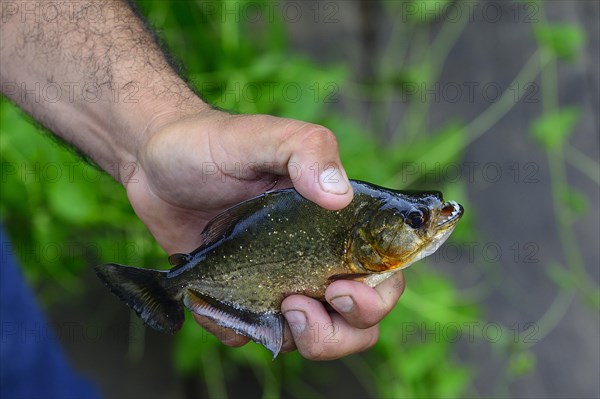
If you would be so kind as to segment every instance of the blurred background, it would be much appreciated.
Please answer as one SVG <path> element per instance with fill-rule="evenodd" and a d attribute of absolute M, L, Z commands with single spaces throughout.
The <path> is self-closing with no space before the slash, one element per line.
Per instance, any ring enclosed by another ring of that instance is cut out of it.
<path fill-rule="evenodd" d="M 434 255 L 406 270 L 407 289 L 394 311 L 382 322 L 380 342 L 370 351 L 332 362 L 312 363 L 293 353 L 272 360 L 267 350 L 252 343 L 240 349 L 227 348 L 189 321 L 175 338 L 150 331 L 92 275 L 94 264 L 112 262 L 167 269 L 166 257 L 128 205 L 123 189 L 107 176 L 57 144 L 4 98 L 0 106 L 2 181 L 0 216 L 11 237 L 17 257 L 74 365 L 109 397 L 315 397 L 429 397 L 600 397 L 599 190 L 599 3 L 595 1 L 382 0 L 378 1 L 138 1 L 139 7 L 176 59 L 180 60 L 190 81 L 212 104 L 238 113 L 264 113 L 304 120 L 325 125 L 337 134 L 348 176 L 395 188 L 436 189 L 465 206 L 466 214 L 448 243 Z"/>

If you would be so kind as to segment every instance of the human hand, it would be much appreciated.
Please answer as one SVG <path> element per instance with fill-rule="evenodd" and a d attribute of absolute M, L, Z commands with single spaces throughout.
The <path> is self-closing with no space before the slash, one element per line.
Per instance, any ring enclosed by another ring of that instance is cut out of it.
<path fill-rule="evenodd" d="M 199 113 L 184 117 L 177 116 L 151 124 L 141 142 L 135 175 L 124 181 L 132 207 L 167 253 L 190 252 L 201 244 L 201 232 L 209 221 L 223 211 L 240 202 L 271 189 L 294 186 L 301 195 L 325 208 L 333 210 L 345 207 L 352 200 L 352 191 L 340 161 L 335 138 L 331 132 L 320 126 L 293 120 L 261 115 L 231 115 L 215 110 L 205 110 Z M 292 328 L 286 328 L 282 352 L 298 349 L 303 356 L 316 360 L 332 359 L 366 349 L 378 340 L 378 322 L 390 311 L 403 290 L 402 275 L 398 274 L 374 289 L 354 281 L 336 281 L 326 290 L 326 298 L 339 313 L 329 314 L 321 302 L 304 296 L 296 295 L 285 298 L 281 309 Z M 216 325 L 204 317 L 193 315 L 200 324 L 230 346 L 241 346 L 249 339 Z M 314 328 L 330 328 L 315 340 Z"/>

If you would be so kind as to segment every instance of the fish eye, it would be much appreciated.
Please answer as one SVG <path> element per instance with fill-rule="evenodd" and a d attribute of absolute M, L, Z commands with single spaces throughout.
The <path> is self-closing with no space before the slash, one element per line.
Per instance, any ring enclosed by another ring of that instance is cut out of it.
<path fill-rule="evenodd" d="M 406 219 L 406 223 L 413 228 L 417 229 L 418 228 L 422 227 L 425 223 L 427 219 L 427 217 L 426 213 L 421 210 L 413 210 L 407 215 Z"/>

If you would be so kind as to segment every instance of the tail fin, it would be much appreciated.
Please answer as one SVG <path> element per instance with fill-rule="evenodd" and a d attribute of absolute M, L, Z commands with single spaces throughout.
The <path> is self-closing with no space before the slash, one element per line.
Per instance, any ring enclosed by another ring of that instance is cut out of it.
<path fill-rule="evenodd" d="M 163 285 L 166 271 L 162 271 L 131 267 L 117 264 L 96 265 L 95 271 L 101 280 L 122 300 L 135 311 L 144 322 L 156 330 L 172 334 L 179 330 L 184 320 L 183 306 L 180 300 L 173 298 L 167 291 Z"/>

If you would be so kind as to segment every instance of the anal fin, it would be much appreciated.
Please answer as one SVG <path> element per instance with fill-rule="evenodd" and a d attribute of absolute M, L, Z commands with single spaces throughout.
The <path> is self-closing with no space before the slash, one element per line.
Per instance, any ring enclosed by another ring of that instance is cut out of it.
<path fill-rule="evenodd" d="M 278 354 L 283 342 L 283 316 L 278 313 L 257 313 L 242 309 L 237 308 L 220 302 L 194 291 L 187 290 L 184 296 L 183 301 L 186 307 L 191 311 L 197 314 L 208 318 L 221 327 L 229 328 L 240 334 L 248 337 L 257 343 L 261 344 L 271 351 L 274 359 Z"/>

